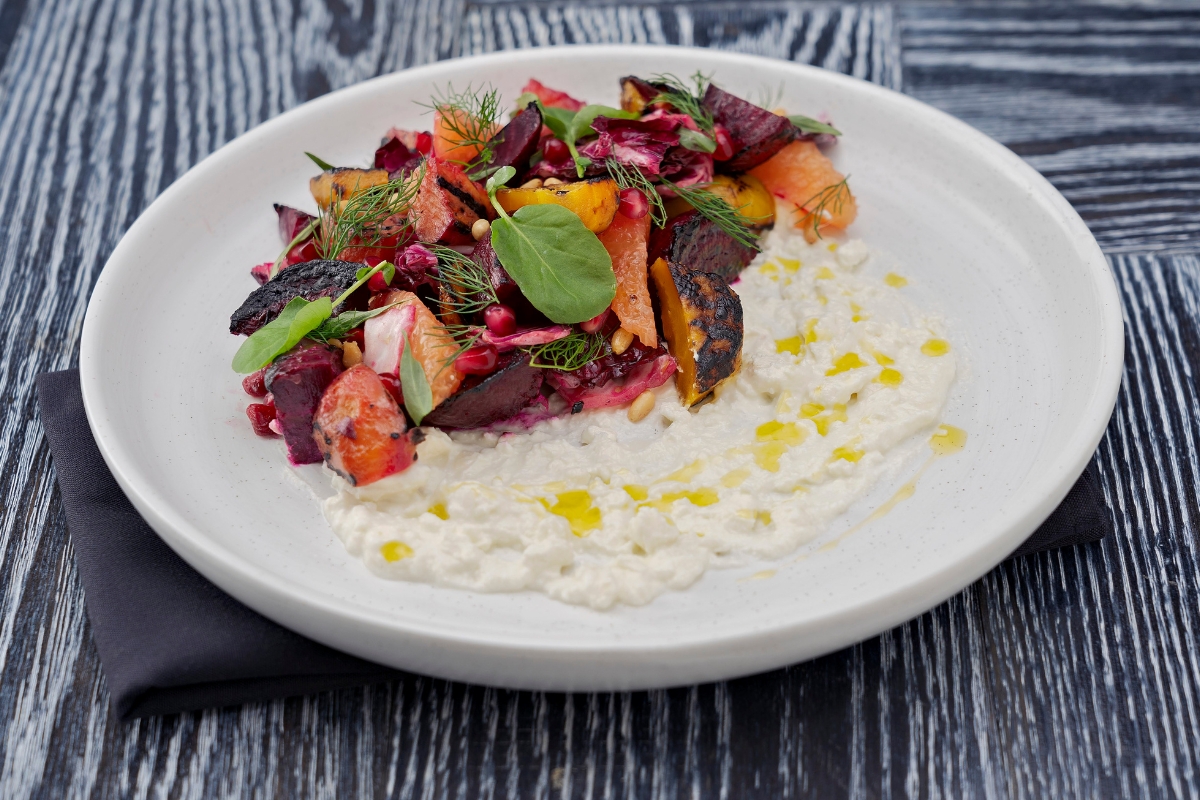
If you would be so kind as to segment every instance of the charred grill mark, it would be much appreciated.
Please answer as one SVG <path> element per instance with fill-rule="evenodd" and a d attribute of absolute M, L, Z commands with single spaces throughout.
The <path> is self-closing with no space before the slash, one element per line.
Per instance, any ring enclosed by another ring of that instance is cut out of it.
<path fill-rule="evenodd" d="M 437 179 L 437 185 L 446 192 L 455 198 L 465 207 L 474 213 L 477 217 L 486 218 L 487 214 L 486 208 L 475 198 L 469 193 L 439 175 Z"/>

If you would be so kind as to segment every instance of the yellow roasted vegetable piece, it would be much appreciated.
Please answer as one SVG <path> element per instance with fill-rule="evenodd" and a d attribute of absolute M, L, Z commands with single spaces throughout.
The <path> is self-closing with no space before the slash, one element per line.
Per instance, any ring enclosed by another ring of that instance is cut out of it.
<path fill-rule="evenodd" d="M 612 222 L 619 204 L 619 186 L 610 178 L 595 178 L 588 180 L 549 187 L 504 189 L 498 191 L 496 197 L 502 208 L 510 215 L 526 205 L 551 204 L 561 205 L 579 216 L 589 230 L 598 233 L 607 229 Z"/>
<path fill-rule="evenodd" d="M 765 229 L 773 225 L 775 216 L 775 199 L 755 176 L 747 175 L 717 175 L 711 183 L 700 187 L 722 198 L 733 208 L 737 210 L 757 229 Z M 676 198 L 666 202 L 666 210 L 669 217 L 675 217 L 690 210 L 693 207 L 682 198 Z"/>
<path fill-rule="evenodd" d="M 377 169 L 336 168 L 322 173 L 310 180 L 310 190 L 319 207 L 325 212 L 335 200 L 341 204 L 355 195 L 371 187 L 388 183 L 389 178 L 387 170 Z"/>

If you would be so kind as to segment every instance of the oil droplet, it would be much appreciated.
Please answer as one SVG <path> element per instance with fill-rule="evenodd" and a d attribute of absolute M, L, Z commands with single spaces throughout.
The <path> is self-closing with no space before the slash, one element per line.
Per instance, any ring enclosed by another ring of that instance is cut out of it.
<path fill-rule="evenodd" d="M 642 501 L 648 498 L 648 491 L 647 487 L 638 485 L 627 485 L 623 487 L 627 494 L 635 501 Z"/>
<path fill-rule="evenodd" d="M 815 276 L 817 279 L 828 280 L 835 278 L 835 275 L 829 267 L 821 267 L 817 272 Z"/>
<path fill-rule="evenodd" d="M 916 478 L 900 487 L 893 496 L 886 501 L 869 516 L 862 524 L 874 521 L 881 518 L 891 511 L 896 505 L 912 497 L 915 493 L 916 485 L 916 481 L 920 476 L 919 474 Z M 853 529 L 847 533 L 853 532 Z"/>
<path fill-rule="evenodd" d="M 761 571 L 749 576 L 748 580 L 762 580 L 771 578 L 775 576 L 776 571 L 771 569 Z"/>
<path fill-rule="evenodd" d="M 754 446 L 755 463 L 761 468 L 769 472 L 778 472 L 780 468 L 779 462 L 782 455 L 787 451 L 788 447 L 785 443 L 778 441 L 770 441 Z"/>
<path fill-rule="evenodd" d="M 681 482 L 685 483 L 689 482 L 697 476 L 703 471 L 704 465 L 703 459 L 699 459 L 669 475 L 663 480 L 670 481 Z"/>
<path fill-rule="evenodd" d="M 935 338 L 929 340 L 921 346 L 921 352 L 925 355 L 931 357 L 940 357 L 950 352 L 950 344 L 944 340 Z"/>
<path fill-rule="evenodd" d="M 761 425 L 756 428 L 756 437 L 758 441 L 778 441 L 790 445 L 798 445 L 804 440 L 804 432 L 793 422 L 784 423 L 772 420 Z"/>
<path fill-rule="evenodd" d="M 796 273 L 801 267 L 801 262 L 799 259 L 783 258 L 778 258 L 779 262 L 787 272 Z"/>
<path fill-rule="evenodd" d="M 772 514 L 768 511 L 763 510 L 761 511 L 757 511 L 755 515 L 758 523 L 764 526 L 768 526 L 772 524 Z"/>
<path fill-rule="evenodd" d="M 812 420 L 817 429 L 818 433 L 822 436 L 826 436 L 834 422 L 845 422 L 847 419 L 846 412 L 846 406 L 842 404 L 835 404 L 833 410 L 819 416 L 813 417 Z"/>
<path fill-rule="evenodd" d="M 935 456 L 946 456 L 954 454 L 962 450 L 967 440 L 967 432 L 961 429 L 950 425 L 943 424 L 939 426 L 931 438 L 930 444 Z"/>
<path fill-rule="evenodd" d="M 640 504 L 637 508 L 648 507 L 656 508 L 662 511 L 668 511 L 674 502 L 686 499 L 694 505 L 701 507 L 712 505 L 718 502 L 719 497 L 714 489 L 705 487 L 695 490 L 665 493 L 660 499 Z"/>
<path fill-rule="evenodd" d="M 799 335 L 777 340 L 775 342 L 777 354 L 786 352 L 795 355 L 799 355 L 802 347 L 804 343 L 801 339 Z"/>
<path fill-rule="evenodd" d="M 804 344 L 810 344 L 819 341 L 819 335 L 816 329 L 818 322 L 817 318 L 811 318 L 806 324 L 804 335 Z"/>
<path fill-rule="evenodd" d="M 412 556 L 414 552 L 411 547 L 404 543 L 399 541 L 388 541 L 380 547 L 380 552 L 385 561 L 390 563 L 399 561 L 405 558 Z"/>
<path fill-rule="evenodd" d="M 731 471 L 721 478 L 721 484 L 727 488 L 735 488 L 739 486 L 743 483 L 750 477 L 751 471 L 747 468 L 740 468 Z"/>
<path fill-rule="evenodd" d="M 892 365 L 895 362 L 892 358 L 880 353 L 872 351 L 872 355 L 878 364 L 885 367 Z"/>
<path fill-rule="evenodd" d="M 760 273 L 767 276 L 773 280 L 778 280 L 778 265 L 769 261 L 760 267 Z"/>
<path fill-rule="evenodd" d="M 852 318 L 852 322 L 859 322 L 870 319 L 869 315 L 862 314 L 863 310 L 862 307 L 857 304 L 852 302 L 850 306 L 853 315 Z"/>
<path fill-rule="evenodd" d="M 574 490 L 560 493 L 556 495 L 556 501 L 552 506 L 548 499 L 542 498 L 541 502 L 550 513 L 560 516 L 567 520 L 573 533 L 579 537 L 583 537 L 589 531 L 601 526 L 602 517 L 600 509 L 596 508 L 592 505 L 592 499 L 589 492 L 585 490 Z"/>
<path fill-rule="evenodd" d="M 901 385 L 903 381 L 903 375 L 897 370 L 889 368 L 884 368 L 881 372 L 877 379 L 880 384 L 893 387 Z"/>
<path fill-rule="evenodd" d="M 908 284 L 908 280 L 904 277 L 893 272 L 890 272 L 884 276 L 884 282 L 891 287 L 902 288 Z"/>
<path fill-rule="evenodd" d="M 830 252 L 835 252 L 838 248 L 838 243 L 832 241 L 827 248 Z"/>
<path fill-rule="evenodd" d="M 858 462 L 865 454 L 863 450 L 858 450 L 848 446 L 835 448 L 832 452 L 832 460 L 835 461 L 839 459 L 854 463 Z"/>
<path fill-rule="evenodd" d="M 776 405 L 776 413 L 783 414 L 790 412 L 790 401 L 792 397 L 791 393 L 785 390 L 782 393 Z"/>
<path fill-rule="evenodd" d="M 443 520 L 448 520 L 449 516 L 446 507 L 441 503 L 437 503 L 429 507 L 428 512 Z"/>
<path fill-rule="evenodd" d="M 802 405 L 801 410 L 802 417 L 811 418 L 815 417 L 825 411 L 825 407 L 822 405 L 814 403 L 807 403 Z"/>
<path fill-rule="evenodd" d="M 836 360 L 832 369 L 828 370 L 825 374 L 828 376 L 833 376 L 839 374 L 858 368 L 868 366 L 857 353 L 847 353 Z"/>

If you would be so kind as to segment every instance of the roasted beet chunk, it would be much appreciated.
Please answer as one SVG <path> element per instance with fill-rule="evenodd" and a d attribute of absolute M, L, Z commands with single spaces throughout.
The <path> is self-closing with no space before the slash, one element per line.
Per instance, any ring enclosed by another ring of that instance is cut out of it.
<path fill-rule="evenodd" d="M 713 116 L 715 121 L 726 128 L 733 144 L 735 155 L 723 165 L 724 170 L 732 172 L 745 172 L 769 159 L 798 136 L 798 130 L 787 117 L 777 115 L 724 91 L 710 83 L 703 98 L 703 104 Z"/>
<path fill-rule="evenodd" d="M 325 390 L 343 370 L 341 352 L 323 345 L 294 350 L 277 361 L 267 370 L 265 383 L 274 398 L 276 420 L 286 443 L 290 462 L 296 465 L 315 463 L 322 460 L 322 453 L 313 437 L 313 419 Z"/>
<path fill-rule="evenodd" d="M 288 244 L 313 221 L 314 217 L 307 213 L 289 206 L 278 204 L 273 204 L 278 218 L 278 227 L 281 238 L 283 244 Z"/>
<path fill-rule="evenodd" d="M 390 180 L 399 179 L 418 167 L 423 157 L 419 151 L 410 148 L 398 138 L 394 136 L 389 139 L 376 150 L 374 161 L 375 168 L 388 170 Z"/>
<path fill-rule="evenodd" d="M 467 171 L 470 175 L 489 174 L 504 166 L 513 166 L 520 175 L 528 169 L 530 159 L 538 147 L 543 121 L 541 112 L 536 103 L 531 103 L 490 139 L 482 152 L 490 154 L 490 158 L 478 160 L 470 165 Z"/>
<path fill-rule="evenodd" d="M 294 297 L 302 297 L 311 301 L 323 297 L 335 298 L 354 284 L 357 271 L 362 268 L 363 264 L 340 261 L 315 260 L 293 266 L 281 271 L 272 279 L 251 293 L 230 318 L 230 333 L 249 336 L 277 316 Z M 342 309 L 335 309 L 336 314 Z"/>
<path fill-rule="evenodd" d="M 735 240 L 714 223 L 693 210 L 680 215 L 670 220 L 665 228 L 653 230 L 650 240 L 648 261 L 652 264 L 660 257 L 705 272 L 717 273 L 729 281 L 733 280 L 754 257 L 754 251 Z"/>
<path fill-rule="evenodd" d="M 457 392 L 445 400 L 423 419 L 422 424 L 451 428 L 475 428 L 513 417 L 537 397 L 542 386 L 545 370 L 529 367 L 529 355 L 520 351 L 501 354 L 498 368 L 487 376 L 471 376 L 464 380 Z"/>

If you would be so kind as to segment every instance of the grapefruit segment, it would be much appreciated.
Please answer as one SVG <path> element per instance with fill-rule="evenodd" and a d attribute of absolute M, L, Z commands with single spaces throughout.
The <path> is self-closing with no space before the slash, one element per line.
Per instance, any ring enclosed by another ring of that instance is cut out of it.
<path fill-rule="evenodd" d="M 635 220 L 617 212 L 608 228 L 597 235 L 610 255 L 617 282 L 617 291 L 611 306 L 624 328 L 638 337 L 645 346 L 653 348 L 657 346 L 656 326 L 648 289 L 647 264 L 647 251 L 651 225 L 651 218 L 649 214 Z"/>
<path fill-rule="evenodd" d="M 416 458 L 416 431 L 406 432 L 405 418 L 377 375 L 369 367 L 360 364 L 343 373 L 330 384 L 321 399 L 313 419 L 313 437 L 326 463 L 354 486 L 364 486 L 408 468 Z"/>
<path fill-rule="evenodd" d="M 445 327 L 414 293 L 404 291 L 392 291 L 378 301 L 379 305 L 398 304 L 384 313 L 370 319 L 364 324 L 364 363 L 379 374 L 397 375 L 406 335 L 412 344 L 414 357 L 421 365 L 430 384 L 434 407 L 454 393 L 462 382 L 463 376 L 451 361 L 458 351 L 458 346 Z"/>
<path fill-rule="evenodd" d="M 857 212 L 856 201 L 842 175 L 812 141 L 795 141 L 785 147 L 769 160 L 751 170 L 749 174 L 759 179 L 770 193 L 796 206 L 794 223 L 810 243 L 816 240 L 818 231 L 845 229 L 854 219 Z"/>

